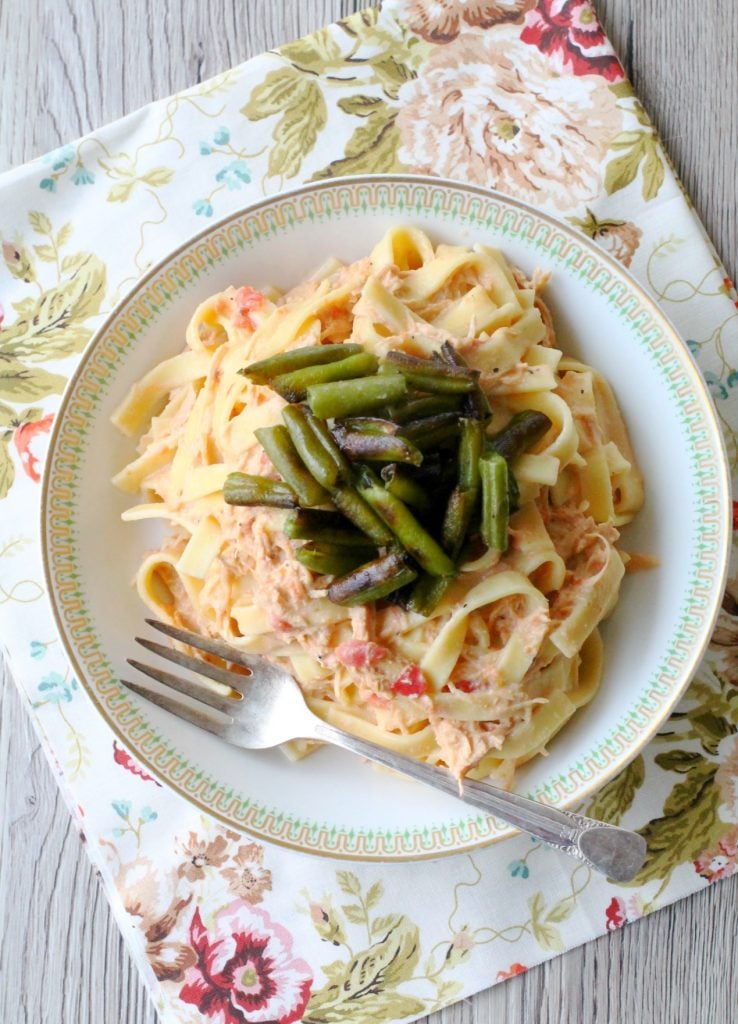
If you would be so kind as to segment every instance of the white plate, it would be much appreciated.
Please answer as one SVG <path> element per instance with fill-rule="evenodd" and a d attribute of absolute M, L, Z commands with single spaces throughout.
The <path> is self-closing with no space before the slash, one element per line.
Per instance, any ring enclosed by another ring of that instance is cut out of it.
<path fill-rule="evenodd" d="M 362 859 L 403 859 L 457 852 L 504 838 L 514 830 L 467 808 L 457 800 L 376 771 L 346 753 L 328 748 L 295 765 L 277 751 L 245 752 L 232 748 L 124 691 L 116 681 L 142 629 L 144 610 L 129 582 L 157 527 L 122 523 L 119 515 L 131 501 L 104 483 L 132 456 L 133 444 L 110 426 L 109 417 L 132 383 L 156 363 L 182 349 L 185 327 L 199 301 L 229 285 L 291 287 L 331 253 L 348 262 L 367 254 L 390 225 L 405 221 L 425 229 L 435 242 L 493 244 L 528 273 L 538 265 L 554 272 L 547 292 L 562 349 L 598 367 L 615 389 L 646 481 L 646 507 L 624 537 L 625 547 L 655 554 L 661 567 L 625 579 L 618 608 L 603 629 L 606 655 L 604 679 L 598 695 L 551 744 L 549 757 L 537 759 L 519 773 L 516 788 L 564 807 L 580 802 L 624 766 L 648 740 L 681 695 L 709 638 L 721 594 L 727 555 L 729 493 L 722 439 L 708 395 L 691 356 L 661 312 L 623 268 L 577 232 L 522 204 L 488 191 L 434 179 L 378 176 L 320 183 L 269 199 L 206 230 L 149 273 L 119 306 L 93 340 L 70 383 L 56 421 L 44 484 L 42 531 L 48 587 L 64 646 L 81 682 L 108 723 L 141 763 L 203 810 L 258 837 L 324 855 Z"/>

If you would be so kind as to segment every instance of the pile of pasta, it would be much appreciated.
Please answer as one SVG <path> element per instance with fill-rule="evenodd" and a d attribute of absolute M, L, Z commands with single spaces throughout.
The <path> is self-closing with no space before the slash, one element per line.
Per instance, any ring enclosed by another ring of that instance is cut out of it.
<path fill-rule="evenodd" d="M 447 767 L 459 777 L 492 778 L 508 787 L 518 766 L 541 752 L 572 715 L 595 695 L 602 673 L 602 647 L 598 626 L 616 604 L 627 557 L 616 548 L 620 527 L 630 522 L 643 504 L 643 484 L 619 409 L 608 384 L 595 369 L 567 356 L 558 348 L 551 316 L 541 296 L 547 276 L 537 272 L 530 281 L 492 247 L 434 245 L 421 230 L 404 226 L 390 229 L 367 257 L 345 266 L 332 258 L 308 279 L 281 295 L 273 289 L 230 288 L 199 305 L 186 331 L 186 350 L 152 368 L 134 387 L 114 415 L 114 424 L 130 437 L 140 436 L 137 456 L 115 476 L 115 485 L 142 500 L 124 513 L 125 521 L 164 520 L 166 538 L 142 560 L 135 582 L 142 600 L 158 618 L 216 637 L 282 664 L 299 681 L 311 709 L 325 721 L 406 755 Z M 223 482 L 232 471 L 277 477 L 253 431 L 279 423 L 285 402 L 276 392 L 239 374 L 244 365 L 297 347 L 355 341 L 380 358 L 393 349 L 428 358 L 449 341 L 478 376 L 494 413 L 486 429 L 493 435 L 521 410 L 538 410 L 551 422 L 545 437 L 511 464 L 520 493 L 519 510 L 511 517 L 508 550 L 471 553 L 439 604 L 425 617 L 389 600 L 346 608 L 327 600 L 325 583 L 300 563 L 283 529 L 285 510 L 230 506 L 223 501 Z M 287 746 L 292 757 L 306 753 L 309 745 L 298 741 Z"/>

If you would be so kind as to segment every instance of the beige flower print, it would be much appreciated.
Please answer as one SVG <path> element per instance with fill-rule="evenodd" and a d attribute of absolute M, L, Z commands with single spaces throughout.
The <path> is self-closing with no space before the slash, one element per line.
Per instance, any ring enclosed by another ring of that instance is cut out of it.
<path fill-rule="evenodd" d="M 729 684 L 738 688 L 738 577 L 732 577 L 728 580 L 717 621 L 710 643 L 711 649 L 720 656 L 720 667 Z"/>
<path fill-rule="evenodd" d="M 198 836 L 194 832 L 190 832 L 187 838 L 181 845 L 181 850 L 185 859 L 178 869 L 179 874 L 191 882 L 201 879 L 205 877 L 205 867 L 221 867 L 228 858 L 228 840 L 222 835 L 218 835 L 210 841 Z"/>
<path fill-rule="evenodd" d="M 413 32 L 434 43 L 447 43 L 456 38 L 465 25 L 485 29 L 503 22 L 521 23 L 528 10 L 535 6 L 537 0 L 409 0 L 400 11 L 401 18 Z"/>
<path fill-rule="evenodd" d="M 263 866 L 263 848 L 255 843 L 249 843 L 240 847 L 232 858 L 232 864 L 222 870 L 223 877 L 227 880 L 230 890 L 236 895 L 252 904 L 262 902 L 265 891 L 271 891 L 272 887 L 271 872 Z"/>
<path fill-rule="evenodd" d="M 181 981 L 185 972 L 195 961 L 196 955 L 189 945 L 170 938 L 184 909 L 190 904 L 194 894 L 180 896 L 175 892 L 167 899 L 162 889 L 158 872 L 150 858 L 141 857 L 121 867 L 116 880 L 117 889 L 126 912 L 132 916 L 140 919 L 141 927 L 146 943 L 146 954 L 157 980 Z"/>
<path fill-rule="evenodd" d="M 463 34 L 447 46 L 437 48 L 417 78 L 405 84 L 400 91 L 401 110 L 396 120 L 403 140 L 399 158 L 419 173 L 433 174 L 500 189 L 510 195 L 535 204 L 547 204 L 557 210 L 569 210 L 592 199 L 600 190 L 601 166 L 613 137 L 621 127 L 621 113 L 606 83 L 598 76 L 559 77 L 553 73 L 544 56 L 521 43 L 514 30 L 502 30 L 484 35 Z"/>
<path fill-rule="evenodd" d="M 715 781 L 721 793 L 722 801 L 721 817 L 726 821 L 738 823 L 738 735 L 731 735 L 722 740 L 718 749 L 718 753 L 722 760 L 715 777 Z"/>

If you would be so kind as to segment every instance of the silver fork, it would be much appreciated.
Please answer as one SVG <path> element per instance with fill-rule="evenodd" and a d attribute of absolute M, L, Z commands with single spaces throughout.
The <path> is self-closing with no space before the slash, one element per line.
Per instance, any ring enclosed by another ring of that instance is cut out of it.
<path fill-rule="evenodd" d="M 298 738 L 327 742 L 343 748 L 457 798 L 474 807 L 499 818 L 579 860 L 616 881 L 624 882 L 634 878 L 644 862 L 647 844 L 639 834 L 565 810 L 557 809 L 478 781 L 464 780 L 462 794 L 455 779 L 447 771 L 403 756 L 326 724 L 308 709 L 297 682 L 284 671 L 261 657 L 246 654 L 224 643 L 148 618 L 146 623 L 175 640 L 247 669 L 248 675 L 228 670 L 151 640 L 137 637 L 137 642 L 156 655 L 214 681 L 215 688 L 129 658 L 129 664 L 166 687 L 157 691 L 121 679 L 124 686 L 178 717 L 208 731 L 230 743 L 246 749 L 264 749 Z M 194 706 L 179 699 L 179 694 L 197 701 Z"/>

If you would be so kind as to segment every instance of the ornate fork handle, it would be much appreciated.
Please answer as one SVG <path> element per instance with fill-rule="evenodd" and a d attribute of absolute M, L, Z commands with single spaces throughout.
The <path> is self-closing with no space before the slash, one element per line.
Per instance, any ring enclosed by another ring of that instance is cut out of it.
<path fill-rule="evenodd" d="M 581 860 L 615 881 L 624 882 L 634 878 L 644 861 L 647 846 L 643 837 L 636 833 L 571 812 L 547 806 L 522 796 L 497 789 L 488 784 L 465 779 L 461 793 L 456 781 L 442 770 L 408 758 L 342 731 L 315 718 L 312 737 L 341 747 L 462 800 Z"/>

